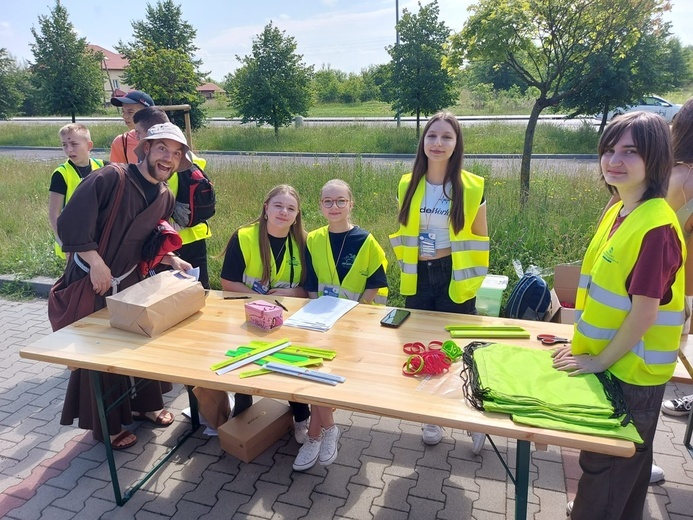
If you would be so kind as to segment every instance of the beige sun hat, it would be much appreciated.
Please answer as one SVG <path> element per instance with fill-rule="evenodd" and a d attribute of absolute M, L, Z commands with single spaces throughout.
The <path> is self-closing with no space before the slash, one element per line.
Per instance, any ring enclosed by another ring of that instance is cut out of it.
<path fill-rule="evenodd" d="M 147 130 L 147 135 L 139 141 L 134 151 L 139 161 L 144 160 L 144 153 L 143 149 L 146 141 L 168 139 L 177 142 L 183 146 L 184 154 L 179 164 L 178 171 L 184 171 L 192 167 L 192 163 L 190 159 L 190 149 L 184 135 L 178 126 L 172 123 L 163 123 L 154 125 Z"/>

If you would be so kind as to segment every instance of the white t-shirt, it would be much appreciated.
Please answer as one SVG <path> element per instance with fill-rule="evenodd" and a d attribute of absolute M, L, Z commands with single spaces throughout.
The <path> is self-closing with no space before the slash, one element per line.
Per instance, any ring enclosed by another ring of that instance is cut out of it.
<path fill-rule="evenodd" d="M 449 226 L 450 200 L 446 195 L 452 195 L 452 189 L 451 182 L 444 185 L 434 185 L 426 181 L 424 198 L 420 211 L 420 232 L 435 233 L 435 246 L 436 250 L 450 248 L 450 243 Z"/>

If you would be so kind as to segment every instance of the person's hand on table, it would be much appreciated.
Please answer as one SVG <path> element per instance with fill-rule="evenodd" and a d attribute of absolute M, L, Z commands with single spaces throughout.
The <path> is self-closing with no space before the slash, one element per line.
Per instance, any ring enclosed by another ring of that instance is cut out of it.
<path fill-rule="evenodd" d="M 599 356 L 586 355 L 580 355 L 576 356 L 571 353 L 570 346 L 563 346 L 555 350 L 552 355 L 554 360 L 553 367 L 558 370 L 563 371 L 570 372 L 570 376 L 583 374 L 598 373 L 603 372 L 608 367 L 604 367 Z"/>

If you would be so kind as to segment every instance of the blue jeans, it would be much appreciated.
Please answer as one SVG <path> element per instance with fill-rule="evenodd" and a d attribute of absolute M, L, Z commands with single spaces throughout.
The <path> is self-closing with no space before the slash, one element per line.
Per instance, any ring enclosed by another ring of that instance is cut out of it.
<path fill-rule="evenodd" d="M 406 308 L 457 313 L 462 314 L 478 314 L 475 304 L 476 298 L 472 298 L 462 303 L 456 303 L 449 297 L 449 288 L 452 277 L 452 259 L 450 255 L 442 258 L 433 260 L 419 261 L 417 269 L 417 290 L 415 295 L 406 297 L 405 304 Z"/>

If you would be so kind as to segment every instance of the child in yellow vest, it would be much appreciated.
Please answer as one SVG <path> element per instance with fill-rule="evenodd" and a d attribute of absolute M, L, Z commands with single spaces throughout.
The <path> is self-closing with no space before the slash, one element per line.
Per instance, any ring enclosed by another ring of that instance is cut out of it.
<path fill-rule="evenodd" d="M 62 127 L 59 132 L 63 150 L 68 160 L 56 168 L 52 175 L 49 190 L 49 207 L 48 212 L 50 225 L 55 237 L 54 250 L 59 257 L 65 259 L 66 257 L 61 248 L 62 244 L 57 231 L 57 219 L 82 179 L 95 170 L 107 164 L 103 161 L 91 158 L 90 153 L 93 147 L 89 129 L 82 124 L 72 123 Z"/>
<path fill-rule="evenodd" d="M 354 204 L 353 195 L 348 184 L 338 178 L 327 182 L 321 190 L 320 205 L 321 211 L 329 225 L 308 234 L 306 258 L 307 271 L 305 287 L 311 299 L 320 296 L 339 297 L 367 303 L 386 303 L 387 293 L 386 261 L 384 251 L 371 234 L 351 223 L 350 216 Z M 314 466 L 317 461 L 325 467 L 337 459 L 340 431 L 334 421 L 332 408 L 312 405 L 307 441 L 302 446 L 293 464 L 295 470 L 304 471 Z"/>
<path fill-rule="evenodd" d="M 684 240 L 676 215 L 665 199 L 673 163 L 673 158 L 669 127 L 660 115 L 643 112 L 632 112 L 619 117 L 607 126 L 600 140 L 598 151 L 603 179 L 612 194 L 618 193 L 620 200 L 605 212 L 583 260 L 576 301 L 576 320 L 572 344 L 557 349 L 554 354 L 554 367 L 575 375 L 608 371 L 619 384 L 635 425 L 643 441 L 631 458 L 619 457 L 582 451 L 579 460 L 583 472 L 574 501 L 567 506 L 574 520 L 622 519 L 635 520 L 642 519 L 653 459 L 653 442 L 665 385 L 674 372 L 682 327 L 685 320 Z"/>

